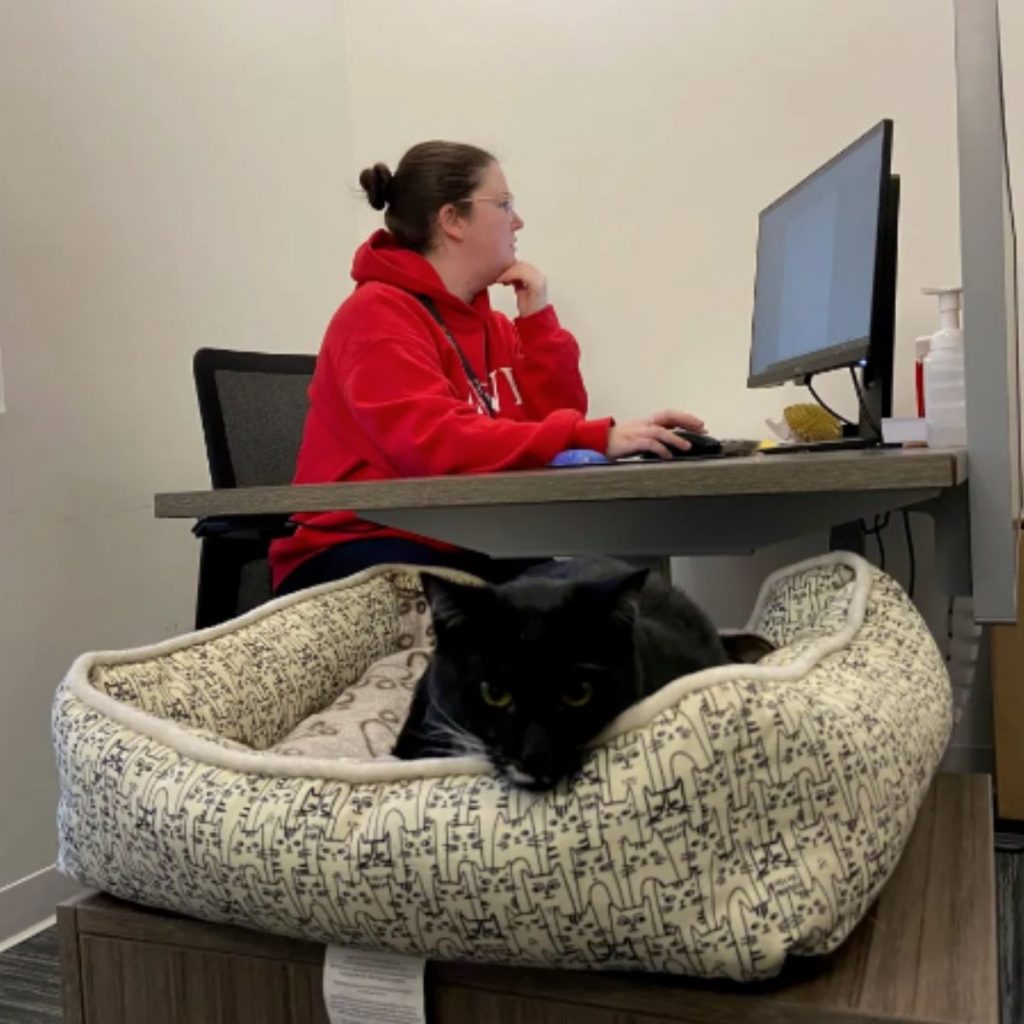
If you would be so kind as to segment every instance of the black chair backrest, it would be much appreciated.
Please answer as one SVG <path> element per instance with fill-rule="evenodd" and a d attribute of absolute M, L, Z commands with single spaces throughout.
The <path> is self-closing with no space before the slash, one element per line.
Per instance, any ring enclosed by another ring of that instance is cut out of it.
<path fill-rule="evenodd" d="M 256 353 L 205 348 L 195 352 L 193 371 L 213 488 L 288 484 L 292 480 L 308 407 L 307 393 L 317 357 L 310 355 Z M 201 628 L 222 622 L 264 602 L 272 596 L 266 556 L 270 538 L 288 531 L 283 528 L 287 517 L 240 518 L 236 525 L 225 519 L 198 524 L 197 532 L 204 537 L 197 594 L 196 627 Z"/>
<path fill-rule="evenodd" d="M 291 483 L 308 405 L 307 391 L 316 361 L 316 356 L 296 354 L 272 354 L 204 348 L 196 351 L 193 369 L 213 488 L 284 484 Z"/>

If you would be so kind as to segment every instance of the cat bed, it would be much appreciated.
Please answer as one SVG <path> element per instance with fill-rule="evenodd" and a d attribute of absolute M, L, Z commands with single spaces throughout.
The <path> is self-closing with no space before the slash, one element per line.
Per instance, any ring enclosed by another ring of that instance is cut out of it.
<path fill-rule="evenodd" d="M 409 695 L 432 639 L 417 571 L 386 566 L 277 600 L 226 624 L 142 649 L 85 654 L 75 661 L 55 697 L 53 724 L 59 775 L 59 867 L 76 880 L 129 900 L 296 937 L 453 959 L 600 969 L 637 969 L 749 980 L 775 974 L 787 956 L 824 954 L 839 945 L 865 913 L 895 866 L 950 733 L 949 675 L 926 626 L 897 583 L 855 555 L 838 553 L 781 570 L 765 583 L 748 626 L 780 647 L 757 665 L 726 665 L 680 678 L 625 712 L 597 739 L 578 779 L 543 795 L 515 789 L 477 758 L 397 761 L 385 755 L 401 724 L 380 694 L 388 689 Z M 350 735 L 341 742 L 360 756 L 315 756 L 302 742 L 338 736 L 325 725 L 309 726 L 339 698 L 349 706 Z"/>

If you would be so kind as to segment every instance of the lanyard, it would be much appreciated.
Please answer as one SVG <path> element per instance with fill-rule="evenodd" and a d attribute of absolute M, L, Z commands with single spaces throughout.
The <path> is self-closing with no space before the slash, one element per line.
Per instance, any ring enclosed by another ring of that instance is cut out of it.
<path fill-rule="evenodd" d="M 492 418 L 497 418 L 491 395 L 486 392 L 463 351 L 445 323 L 432 300 L 427 296 L 416 296 L 440 327 L 459 358 L 465 374 L 488 416 Z"/>

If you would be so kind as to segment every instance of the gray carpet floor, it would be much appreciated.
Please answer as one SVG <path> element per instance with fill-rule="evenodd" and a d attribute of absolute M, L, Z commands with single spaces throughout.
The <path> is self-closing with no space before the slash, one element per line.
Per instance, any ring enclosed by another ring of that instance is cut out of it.
<path fill-rule="evenodd" d="M 51 1024 L 62 1020 L 56 927 L 51 927 L 1 954 L 0 959 L 0 1024 Z"/>
<path fill-rule="evenodd" d="M 1024 852 L 996 853 L 996 874 L 999 935 L 1000 979 L 1003 1024 L 1024 1024 Z"/>
<path fill-rule="evenodd" d="M 0 955 L 0 1024 L 52 1024 L 62 1021 L 56 929 L 50 928 Z M 997 853 L 996 860 L 999 916 L 1002 1024 L 1024 1024 L 1024 853 Z"/>

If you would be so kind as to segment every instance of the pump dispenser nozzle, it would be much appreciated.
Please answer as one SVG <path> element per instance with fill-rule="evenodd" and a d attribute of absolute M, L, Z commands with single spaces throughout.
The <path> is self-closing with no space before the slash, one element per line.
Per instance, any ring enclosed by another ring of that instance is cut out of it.
<path fill-rule="evenodd" d="M 935 295 L 939 297 L 940 331 L 951 330 L 960 330 L 960 315 L 962 290 L 961 286 L 947 286 L 945 287 L 927 287 L 922 289 L 924 294 Z"/>

